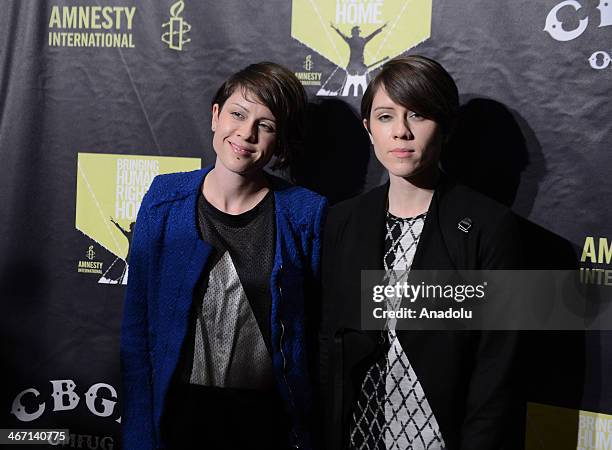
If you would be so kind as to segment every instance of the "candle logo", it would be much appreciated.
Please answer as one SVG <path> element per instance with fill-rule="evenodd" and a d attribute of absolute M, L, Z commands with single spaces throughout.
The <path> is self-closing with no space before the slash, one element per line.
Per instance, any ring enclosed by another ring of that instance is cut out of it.
<path fill-rule="evenodd" d="M 171 49 L 179 51 L 183 51 L 183 46 L 192 40 L 186 37 L 186 35 L 191 29 L 191 25 L 184 20 L 181 16 L 184 9 L 184 2 L 180 0 L 171 6 L 170 11 L 171 16 L 168 22 L 164 23 L 162 27 L 165 31 L 162 35 L 161 40 Z"/>
<path fill-rule="evenodd" d="M 313 65 L 312 61 L 312 57 L 311 55 L 307 55 L 304 62 L 303 67 L 306 71 L 310 72 L 312 69 Z"/>

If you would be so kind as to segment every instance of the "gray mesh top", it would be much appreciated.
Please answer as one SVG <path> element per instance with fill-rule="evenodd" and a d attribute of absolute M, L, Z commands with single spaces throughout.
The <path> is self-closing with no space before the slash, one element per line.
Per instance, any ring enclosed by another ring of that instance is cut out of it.
<path fill-rule="evenodd" d="M 184 381 L 196 385 L 259 390 L 266 391 L 276 389 L 270 352 L 270 319 L 271 297 L 269 282 L 274 260 L 275 225 L 274 218 L 274 198 L 271 191 L 256 207 L 240 215 L 230 215 L 216 209 L 201 194 L 198 200 L 198 221 L 202 238 L 213 245 L 214 249 L 202 274 L 198 292 L 194 298 L 195 306 L 188 338 L 193 346 L 193 351 L 184 352 L 184 357 L 192 361 L 184 372 Z"/>

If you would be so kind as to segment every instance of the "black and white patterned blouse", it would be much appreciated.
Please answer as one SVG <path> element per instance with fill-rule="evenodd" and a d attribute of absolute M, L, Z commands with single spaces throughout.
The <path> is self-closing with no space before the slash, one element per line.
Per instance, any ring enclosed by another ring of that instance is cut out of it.
<path fill-rule="evenodd" d="M 350 445 L 352 449 L 371 450 L 375 449 L 396 450 L 416 449 L 443 450 L 445 446 L 437 421 L 427 400 L 426 395 L 411 364 L 398 339 L 395 330 L 395 320 L 389 320 L 384 334 L 386 345 L 385 350 L 377 362 L 370 367 L 363 382 L 357 403 L 353 413 L 353 420 L 350 437 Z M 418 243 L 425 221 L 425 214 L 410 218 L 398 218 L 387 212 L 384 261 L 387 283 L 394 286 L 396 282 L 403 282 L 411 268 Z M 392 304 L 387 307 L 391 309 L 400 305 Z M 439 356 L 431 354 L 432 359 Z"/>

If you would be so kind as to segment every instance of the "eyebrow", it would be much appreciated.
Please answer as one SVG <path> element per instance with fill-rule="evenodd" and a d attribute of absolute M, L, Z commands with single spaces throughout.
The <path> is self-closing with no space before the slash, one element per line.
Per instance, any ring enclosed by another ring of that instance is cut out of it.
<path fill-rule="evenodd" d="M 230 104 L 238 107 L 247 112 L 250 112 L 250 110 L 241 104 L 234 102 L 233 102 Z M 266 117 L 262 117 L 262 119 L 270 121 L 276 123 L 276 120 L 272 118 Z"/>
<path fill-rule="evenodd" d="M 379 106 L 373 109 L 375 110 L 373 111 L 382 110 L 380 109 L 385 110 L 393 110 L 394 108 L 390 106 Z"/>
<path fill-rule="evenodd" d="M 231 104 L 240 108 L 246 111 L 249 111 L 248 108 L 247 108 L 241 104 L 234 102 L 231 103 Z"/>

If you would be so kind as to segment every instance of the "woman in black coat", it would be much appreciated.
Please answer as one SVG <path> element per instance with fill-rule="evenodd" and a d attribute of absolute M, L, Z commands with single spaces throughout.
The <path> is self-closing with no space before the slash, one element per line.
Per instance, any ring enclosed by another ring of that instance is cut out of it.
<path fill-rule="evenodd" d="M 402 331 L 389 328 L 382 331 L 362 331 L 360 275 L 363 270 L 404 271 L 430 269 L 508 269 L 518 267 L 516 227 L 512 212 L 490 199 L 445 177 L 439 168 L 440 152 L 453 124 L 459 106 L 457 88 L 452 78 L 440 64 L 425 57 L 411 56 L 388 61 L 370 84 L 363 97 L 361 111 L 364 125 L 370 136 L 376 156 L 389 173 L 389 182 L 361 196 L 336 205 L 329 212 L 324 237 L 322 263 L 323 299 L 320 351 L 325 444 L 328 449 L 352 448 L 367 449 L 483 449 L 518 448 L 516 442 L 521 422 L 520 402 L 515 389 L 514 365 L 517 345 L 517 333 L 478 331 Z"/>

